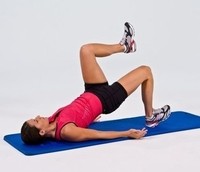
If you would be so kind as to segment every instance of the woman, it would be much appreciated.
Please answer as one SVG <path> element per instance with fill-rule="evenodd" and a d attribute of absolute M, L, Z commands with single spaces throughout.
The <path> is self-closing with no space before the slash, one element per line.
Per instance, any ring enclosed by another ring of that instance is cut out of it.
<path fill-rule="evenodd" d="M 144 128 L 140 130 L 132 129 L 125 131 L 100 131 L 87 128 L 100 114 L 106 114 L 111 113 L 117 109 L 125 99 L 141 85 L 142 93 L 142 99 L 144 104 L 146 124 L 147 127 L 155 127 L 161 122 L 167 119 L 170 115 L 170 106 L 168 105 L 158 109 L 153 109 L 152 103 L 153 87 L 153 78 L 151 70 L 148 66 L 141 66 L 131 71 L 111 85 L 109 85 L 105 75 L 96 60 L 96 57 L 106 57 L 116 53 L 130 53 L 136 51 L 136 44 L 134 40 L 134 30 L 130 23 L 126 22 L 124 25 L 124 33 L 123 37 L 119 43 L 110 45 L 95 43 L 83 45 L 80 50 L 80 60 L 83 79 L 85 83 L 85 92 L 82 94 L 68 105 L 59 109 L 50 117 L 43 117 L 37 116 L 36 118 L 25 121 L 21 129 L 21 137 L 24 142 L 28 144 L 34 144 L 41 143 L 46 138 L 52 138 L 58 140 L 75 141 L 73 142 L 97 139 L 110 139 L 124 137 L 139 139 L 145 136 L 148 131 Z"/>

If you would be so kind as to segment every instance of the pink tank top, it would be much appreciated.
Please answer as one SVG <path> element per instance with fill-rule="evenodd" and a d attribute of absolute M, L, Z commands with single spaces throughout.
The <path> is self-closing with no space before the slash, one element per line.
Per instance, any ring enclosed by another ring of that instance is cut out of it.
<path fill-rule="evenodd" d="M 84 128 L 88 127 L 96 118 L 98 116 L 102 113 L 102 105 L 98 97 L 91 93 L 87 92 L 82 94 L 77 98 L 70 104 L 57 110 L 53 115 L 48 118 L 50 123 L 56 120 L 57 122 L 56 132 L 55 137 L 56 139 L 61 140 L 61 136 L 60 135 L 61 130 L 66 124 L 70 123 L 74 123 L 76 126 Z"/>

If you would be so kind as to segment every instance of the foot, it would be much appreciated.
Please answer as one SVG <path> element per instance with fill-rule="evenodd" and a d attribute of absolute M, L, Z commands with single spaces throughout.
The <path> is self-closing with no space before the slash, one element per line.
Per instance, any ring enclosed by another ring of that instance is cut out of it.
<path fill-rule="evenodd" d="M 171 114 L 170 107 L 169 105 L 166 105 L 161 108 L 153 110 L 153 115 L 150 117 L 146 117 L 146 126 L 149 127 L 154 127 L 156 126 L 161 122 L 165 121 L 170 115 Z"/>
<path fill-rule="evenodd" d="M 135 52 L 136 50 L 136 44 L 133 38 L 135 35 L 135 31 L 131 24 L 127 22 L 124 25 L 124 34 L 120 42 L 120 45 L 123 45 L 125 48 L 124 53 L 126 53 Z"/>

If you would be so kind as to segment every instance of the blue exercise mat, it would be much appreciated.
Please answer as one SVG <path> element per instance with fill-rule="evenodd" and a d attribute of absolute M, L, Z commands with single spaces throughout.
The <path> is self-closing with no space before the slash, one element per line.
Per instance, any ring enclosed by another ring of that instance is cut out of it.
<path fill-rule="evenodd" d="M 96 140 L 80 142 L 67 142 L 65 141 L 63 142 L 52 140 L 45 141 L 44 143 L 37 145 L 25 145 L 21 139 L 20 132 L 15 134 L 4 135 L 4 140 L 10 144 L 12 146 L 22 153 L 26 155 L 35 155 L 47 153 L 52 153 L 54 152 L 67 150 L 84 147 L 108 143 L 126 140 L 129 138 L 123 138 L 107 140 Z M 200 128 L 200 116 L 185 112 L 181 111 L 175 111 L 177 112 L 172 112 L 172 113 L 169 119 L 159 124 L 157 127 L 153 128 L 148 128 L 148 132 L 146 136 L 144 137 L 155 135 L 168 133 L 175 132 L 192 129 Z M 144 116 L 139 116 L 137 117 L 129 118 L 113 120 L 108 121 L 96 122 L 92 124 L 91 124 L 89 128 L 107 131 L 109 130 L 113 130 L 120 131 L 130 129 L 130 128 L 141 129 L 146 126 L 145 125 L 145 120 Z"/>

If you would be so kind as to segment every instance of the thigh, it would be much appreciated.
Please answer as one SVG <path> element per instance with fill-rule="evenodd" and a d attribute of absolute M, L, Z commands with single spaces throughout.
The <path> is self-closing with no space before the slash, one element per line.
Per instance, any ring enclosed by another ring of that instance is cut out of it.
<path fill-rule="evenodd" d="M 143 82 L 149 78 L 153 78 L 152 77 L 151 69 L 147 66 L 141 66 L 133 70 L 118 80 L 119 83 L 124 87 L 128 94 L 129 95 L 137 89 Z"/>
<path fill-rule="evenodd" d="M 103 72 L 101 68 L 97 62 L 95 54 L 96 48 L 97 50 L 100 45 L 92 44 L 88 44 L 83 46 L 82 46 L 80 50 L 80 59 L 82 74 L 84 82 L 89 83 L 103 83 L 107 81 L 106 77 Z"/>

